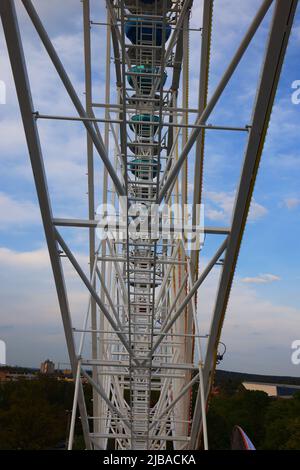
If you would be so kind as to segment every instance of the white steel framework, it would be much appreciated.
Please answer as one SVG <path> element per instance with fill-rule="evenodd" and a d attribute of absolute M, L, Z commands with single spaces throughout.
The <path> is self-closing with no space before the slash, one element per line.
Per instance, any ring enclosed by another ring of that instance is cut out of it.
<path fill-rule="evenodd" d="M 82 0 L 83 12 L 86 101 L 82 104 L 47 33 L 31 0 L 20 0 L 28 14 L 77 112 L 77 116 L 59 116 L 44 114 L 34 109 L 14 0 L 1 0 L 0 11 L 17 92 L 55 281 L 67 344 L 75 382 L 75 391 L 68 449 L 73 446 L 76 415 L 78 406 L 87 449 L 105 449 L 109 446 L 118 449 L 208 449 L 206 412 L 214 376 L 222 327 L 263 146 L 298 0 L 264 0 L 209 100 L 208 91 L 213 9 L 213 0 L 204 0 L 201 32 L 199 98 L 196 108 L 189 107 L 189 33 L 193 0 L 105 0 L 106 22 L 106 76 L 105 103 L 93 102 L 93 73 L 91 29 L 102 24 L 91 20 L 90 0 Z M 192 220 L 193 230 L 199 223 L 199 205 L 203 199 L 203 170 L 205 132 L 247 132 L 247 144 L 230 227 L 202 227 L 203 234 L 220 239 L 220 247 L 199 276 L 200 239 L 190 250 L 183 237 L 177 237 L 175 220 L 185 221 L 187 215 L 184 208 L 188 201 L 188 158 L 192 149 L 196 147 Z M 88 219 L 57 219 L 52 212 L 37 123 L 39 119 L 80 121 L 87 129 Z M 209 125 L 208 120 L 270 7 L 273 11 L 251 122 L 248 127 Z M 81 328 L 74 329 L 61 260 L 62 255 L 67 257 L 89 292 L 89 300 Z M 197 292 L 216 265 L 222 266 L 209 332 L 204 332 L 198 319 Z M 86 228 L 89 232 L 90 274 L 86 274 L 59 231 L 60 227 Z M 111 237 L 97 242 L 96 197 L 101 191 L 103 203 L 118 208 L 117 231 L 126 235 L 121 239 L 111 230 Z M 175 213 L 154 213 L 156 231 L 139 230 L 137 236 L 132 235 L 130 228 L 136 222 L 148 224 L 149 219 L 142 215 L 155 204 L 160 207 L 167 203 L 178 204 Z M 84 396 L 83 377 L 93 387 L 93 416 L 88 416 Z M 103 181 L 95 181 L 94 161 L 99 155 L 103 163 Z M 83 354 L 86 337 L 91 337 L 91 349 L 88 358 Z M 116 88 L 112 90 L 111 56 L 115 67 Z M 162 228 L 165 222 L 171 229 L 171 236 L 165 237 Z M 204 355 L 202 340 L 206 335 L 207 345 Z M 81 338 L 76 349 L 75 334 Z M 114 156 L 108 151 L 113 142 Z M 98 124 L 104 124 L 104 137 Z"/>

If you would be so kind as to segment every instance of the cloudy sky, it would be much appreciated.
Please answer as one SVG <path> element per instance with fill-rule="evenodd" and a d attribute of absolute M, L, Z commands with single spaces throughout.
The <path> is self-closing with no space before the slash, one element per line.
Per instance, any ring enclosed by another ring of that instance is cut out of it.
<path fill-rule="evenodd" d="M 300 141 L 299 126 L 300 106 L 292 103 L 292 83 L 300 78 L 300 10 L 298 10 L 278 91 L 256 185 L 253 202 L 238 264 L 222 337 L 228 351 L 222 367 L 226 369 L 261 373 L 299 375 L 300 368 L 291 364 L 291 343 L 300 337 L 300 256 L 298 243 L 300 232 Z M 0 267 L 0 339 L 7 341 L 7 363 L 36 366 L 48 356 L 56 362 L 67 361 L 63 332 L 32 175 L 3 33 L 0 25 L 0 79 L 6 83 L 7 105 L 0 105 Z M 40 121 L 39 125 L 54 215 L 79 218 L 87 215 L 85 133 L 79 123 Z M 207 225 L 225 226 L 229 223 L 246 142 L 244 134 L 210 131 L 207 135 L 204 185 L 205 193 L 205 216 Z M 34 0 L 35 5 L 68 72 L 80 97 L 84 100 L 83 53 L 81 4 L 79 0 L 52 1 Z M 250 123 L 251 111 L 272 12 L 266 18 L 209 121 L 214 124 L 242 126 Z M 16 2 L 36 111 L 45 114 L 76 115 L 71 104 L 19 1 Z M 211 94 L 262 0 L 215 0 L 210 81 Z M 95 25 L 92 29 L 93 49 L 94 102 L 104 101 L 104 63 L 105 29 Z M 74 323 L 79 326 L 87 303 L 87 295 L 70 267 L 65 264 Z M 199 313 L 203 333 L 207 332 L 219 271 L 216 267 L 199 295 Z M 200 32 L 192 32 L 190 39 L 190 106 L 197 107 Z M 67 240 L 87 269 L 87 234 L 85 230 L 66 233 Z M 92 21 L 105 20 L 104 0 L 92 0 Z M 201 26 L 202 1 L 196 0 L 191 21 L 195 29 Z M 202 266 L 219 242 L 208 238 L 202 258 Z M 189 158 L 190 194 L 193 189 L 193 151 Z M 101 181 L 102 166 L 96 163 L 96 177 Z M 97 202 L 101 201 L 100 190 L 97 194 Z M 116 99 L 113 90 L 111 100 Z"/>

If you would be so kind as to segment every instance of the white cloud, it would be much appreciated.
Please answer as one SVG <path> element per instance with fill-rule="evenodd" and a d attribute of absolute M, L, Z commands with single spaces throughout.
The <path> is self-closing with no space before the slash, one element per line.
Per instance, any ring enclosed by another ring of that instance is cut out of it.
<path fill-rule="evenodd" d="M 281 280 L 282 279 L 278 276 L 273 274 L 260 274 L 259 276 L 253 277 L 246 277 L 241 279 L 241 280 L 243 283 L 254 284 L 264 284 L 276 282 Z"/>
<path fill-rule="evenodd" d="M 17 252 L 4 247 L 0 247 L 0 261 L 1 265 L 7 268 L 17 269 L 19 270 L 24 269 L 32 269 L 35 271 L 42 269 L 49 268 L 50 262 L 48 253 L 45 249 L 41 249 L 33 251 L 23 252 Z"/>
<path fill-rule="evenodd" d="M 224 63 L 224 52 L 227 52 L 226 58 L 231 56 L 244 35 L 260 5 L 259 0 L 243 0 L 243 2 L 238 2 L 235 0 L 220 0 L 214 4 L 213 17 L 213 47 L 212 62 L 219 65 Z M 201 25 L 203 4 L 203 0 L 199 0 L 193 4 L 191 19 L 191 26 L 198 29 Z M 199 33 L 193 33 L 193 44 L 192 53 L 195 52 L 195 58 L 199 59 L 199 39 Z M 191 62 L 192 64 L 199 63 L 198 59 L 197 62 Z M 234 10 L 235 14 L 231 14 Z"/>
<path fill-rule="evenodd" d="M 0 324 L 1 338 L 5 340 L 7 344 L 8 363 L 15 364 L 38 365 L 44 358 L 49 356 L 55 360 L 66 360 L 65 341 L 62 322 L 48 252 L 45 247 L 26 252 L 19 252 L 1 246 L 0 251 L 0 289 L 1 307 Z M 62 259 L 68 291 L 68 298 L 74 327 L 81 327 L 88 303 L 88 293 L 75 271 L 67 260 Z M 83 269 L 87 272 L 88 268 L 87 257 L 79 253 L 74 253 Z"/>
<path fill-rule="evenodd" d="M 18 269 L 18 271 L 30 269 L 32 272 L 40 274 L 44 270 L 50 272 L 51 268 L 49 256 L 47 248 L 41 248 L 25 252 L 12 250 L 5 247 L 0 247 L 0 264 L 10 270 Z M 87 257 L 83 254 L 74 251 L 74 254 L 79 263 L 85 270 L 85 265 L 87 265 Z M 67 261 L 66 266 L 66 274 L 72 276 L 73 271 L 74 273 L 73 280 L 77 276 L 71 267 L 71 266 Z"/>
<path fill-rule="evenodd" d="M 33 203 L 30 201 L 20 201 L 14 198 L 7 194 L 0 192 L 0 229 L 3 230 L 9 229 L 13 227 L 18 227 L 33 224 L 39 223 L 41 219 L 39 210 L 37 204 Z"/>
<path fill-rule="evenodd" d="M 274 164 L 282 166 L 289 166 L 291 152 L 290 143 L 297 139 L 299 135 L 299 105 L 294 105 L 291 99 L 293 91 L 291 87 L 292 83 L 291 79 L 289 87 L 285 89 L 284 97 L 276 99 L 273 109 L 265 146 L 265 151 L 271 154 L 270 155 L 267 160 L 270 164 Z M 293 155 L 298 161 L 298 169 L 299 167 L 299 155 Z"/>
<path fill-rule="evenodd" d="M 283 203 L 284 205 L 287 209 L 292 210 L 298 208 L 300 205 L 300 198 L 286 198 Z"/>
<path fill-rule="evenodd" d="M 298 153 L 292 152 L 282 152 L 280 151 L 271 156 L 272 157 L 264 160 L 271 166 L 275 168 L 275 170 L 279 169 L 283 171 L 289 175 L 294 174 L 299 172 L 300 168 L 300 157 Z M 290 138 L 295 139 L 295 134 Z"/>
<path fill-rule="evenodd" d="M 246 372 L 289 375 L 298 375 L 298 370 L 291 362 L 291 343 L 297 338 L 299 309 L 285 304 L 281 302 L 259 296 L 254 289 L 235 281 L 232 291 L 222 337 L 228 348 L 227 357 L 223 366 Z"/>
<path fill-rule="evenodd" d="M 218 222 L 227 222 L 231 221 L 232 213 L 235 201 L 235 194 L 231 192 L 207 192 L 207 201 L 205 207 L 205 216 L 210 220 Z M 256 221 L 266 215 L 268 211 L 265 207 L 258 203 L 253 199 L 251 205 L 249 215 L 249 221 Z"/>
<path fill-rule="evenodd" d="M 256 221 L 261 218 L 267 215 L 268 213 L 268 209 L 262 205 L 258 203 L 253 199 L 251 205 L 250 204 L 249 219 L 250 222 Z"/>
<path fill-rule="evenodd" d="M 86 148 L 86 133 L 83 125 L 75 122 L 63 122 L 38 120 L 39 133 L 47 171 L 48 183 L 54 206 L 54 213 L 57 205 L 59 210 L 64 206 L 68 212 L 72 211 L 73 215 L 79 217 L 83 215 L 82 210 L 87 205 Z M 7 85 L 7 105 L 0 107 L 1 131 L 0 145 L 1 163 L 1 173 L 7 177 L 21 181 L 23 189 L 29 183 L 32 188 L 32 174 L 24 132 L 3 33 L 0 26 L 0 61 L 1 77 Z M 21 8 L 20 22 L 22 28 L 25 51 L 35 110 L 45 114 L 77 116 L 73 105 L 41 43 L 33 33 L 33 29 L 28 27 L 26 16 Z M 66 20 L 69 25 L 69 29 L 65 30 L 61 21 L 61 29 L 57 28 L 58 15 L 50 14 L 43 2 L 36 2 L 37 9 L 45 18 L 46 22 L 50 21 L 51 36 L 77 92 L 79 97 L 84 101 L 84 78 L 81 25 L 71 29 L 66 15 Z M 77 18 L 82 12 L 79 5 L 74 9 L 74 2 L 68 0 L 69 16 L 77 11 Z M 53 39 L 53 26 L 55 31 Z"/>
<path fill-rule="evenodd" d="M 291 364 L 291 345 L 293 340 L 297 338 L 298 320 L 300 313 L 299 309 L 275 300 L 270 296 L 269 298 L 257 293 L 255 289 L 255 284 L 247 284 L 236 278 L 233 283 L 222 332 L 221 339 L 227 346 L 227 352 L 220 367 L 225 369 L 253 373 L 297 375 L 297 369 Z M 198 317 L 201 334 L 208 334 L 211 323 L 212 313 L 214 311 L 216 290 L 219 282 L 220 268 L 215 268 L 198 291 Z M 203 351 L 205 351 L 206 341 L 203 341 Z M 203 267 L 204 260 L 201 264 Z"/>
<path fill-rule="evenodd" d="M 232 213 L 235 197 L 233 193 L 217 192 L 209 192 L 207 195 L 209 203 L 206 212 L 207 217 L 212 220 L 226 220 L 230 219 Z"/>

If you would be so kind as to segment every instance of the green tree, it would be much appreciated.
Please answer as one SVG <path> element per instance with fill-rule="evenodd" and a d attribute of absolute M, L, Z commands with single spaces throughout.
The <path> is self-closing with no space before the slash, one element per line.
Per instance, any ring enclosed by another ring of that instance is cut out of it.
<path fill-rule="evenodd" d="M 74 386 L 73 382 L 59 381 L 54 378 L 40 376 L 35 380 L 29 381 L 23 380 L 0 384 L 0 449 L 30 449 L 37 450 L 54 448 L 58 444 L 65 441 L 68 433 L 68 427 L 73 400 Z M 76 433 L 76 447 L 81 448 L 81 439 L 82 433 L 80 420 L 77 418 L 75 433 Z M 84 385 L 86 391 L 88 412 L 91 412 L 91 387 L 88 385 Z"/>
<path fill-rule="evenodd" d="M 0 449 L 10 449 L 39 450 L 53 447 L 61 440 L 65 438 L 66 432 L 66 415 L 62 408 L 49 404 L 45 399 L 35 396 L 28 400 L 28 396 L 16 401 L 10 406 L 8 410 L 2 410 L 0 413 Z"/>
<path fill-rule="evenodd" d="M 208 424 L 210 428 L 210 447 L 213 449 L 230 449 L 230 441 L 232 431 L 235 425 L 241 426 L 249 436 L 255 445 L 258 446 L 263 442 L 265 434 L 264 422 L 270 399 L 264 392 L 240 390 L 233 395 L 222 394 L 213 398 L 209 409 L 208 418 Z"/>
<path fill-rule="evenodd" d="M 298 393 L 293 398 L 289 399 L 272 400 L 266 415 L 265 426 L 265 439 L 262 446 L 264 449 L 273 450 L 300 450 L 300 394 Z"/>

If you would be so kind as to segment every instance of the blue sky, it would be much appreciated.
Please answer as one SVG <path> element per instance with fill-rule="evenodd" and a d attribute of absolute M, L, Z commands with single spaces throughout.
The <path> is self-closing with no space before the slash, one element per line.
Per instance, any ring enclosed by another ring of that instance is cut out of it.
<path fill-rule="evenodd" d="M 300 313 L 300 256 L 298 243 L 300 232 L 300 142 L 299 127 L 300 105 L 291 104 L 292 82 L 300 78 L 300 13 L 298 9 L 260 167 L 251 211 L 243 242 L 222 337 L 229 349 L 222 368 L 249 372 L 299 375 L 299 367 L 290 364 L 291 343 L 300 337 L 299 319 Z M 7 105 L 0 105 L 0 299 L 0 338 L 7 342 L 9 363 L 35 366 L 48 356 L 57 362 L 67 360 L 60 316 L 30 166 L 3 34 L 0 28 L 0 79 L 5 81 L 7 88 Z M 85 143 L 85 132 L 80 124 L 43 121 L 39 125 L 54 212 L 56 216 L 85 217 L 87 213 Z M 226 226 L 229 222 L 246 141 L 245 134 L 212 131 L 207 133 L 204 185 L 205 193 L 205 218 L 208 225 Z M 43 20 L 80 97 L 84 98 L 81 4 L 79 0 L 54 1 L 36 0 L 35 5 Z M 243 126 L 250 123 L 251 111 L 271 15 L 270 11 L 209 121 L 214 124 Z M 76 115 L 19 1 L 16 1 L 24 42 L 35 107 L 40 113 Z M 210 88 L 210 95 L 262 0 L 215 0 Z M 94 70 L 94 101 L 104 101 L 104 61 L 105 33 L 103 28 L 95 26 L 92 30 Z M 190 40 L 190 106 L 197 107 L 200 32 L 192 32 Z M 88 298 L 71 269 L 66 265 L 74 323 L 79 325 Z M 199 313 L 204 334 L 209 326 L 209 316 L 219 272 L 215 269 L 200 295 Z M 67 234 L 69 243 L 87 268 L 86 230 Z M 92 21 L 105 20 L 104 1 L 92 1 Z M 191 19 L 193 27 L 200 27 L 202 2 L 196 1 Z M 208 239 L 202 257 L 204 263 L 219 241 Z M 189 171 L 190 195 L 193 188 L 193 168 L 194 156 L 193 151 L 189 157 Z M 96 175 L 100 182 L 102 167 L 97 161 Z M 111 102 L 116 97 L 112 90 Z"/>

